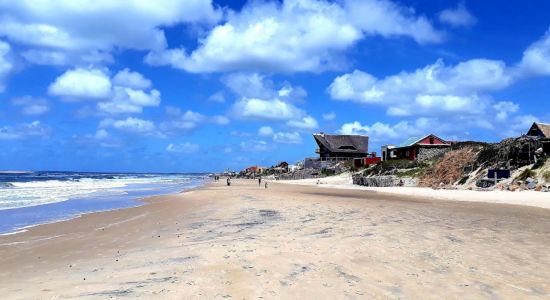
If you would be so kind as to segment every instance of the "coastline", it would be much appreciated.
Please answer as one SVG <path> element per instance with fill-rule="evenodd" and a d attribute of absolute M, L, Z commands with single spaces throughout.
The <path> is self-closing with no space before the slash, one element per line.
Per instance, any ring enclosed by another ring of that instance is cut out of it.
<path fill-rule="evenodd" d="M 187 298 L 193 295 L 199 298 L 347 298 L 437 298 L 447 296 L 533 298 L 550 296 L 550 284 L 545 280 L 550 274 L 550 258 L 546 255 L 550 242 L 550 211 L 540 208 L 479 203 L 468 203 L 404 197 L 363 191 L 272 183 L 265 189 L 252 180 L 234 180 L 230 188 L 223 182 L 212 182 L 183 193 L 142 199 L 147 205 L 113 211 L 90 213 L 76 219 L 33 227 L 26 232 L 0 238 L 0 292 L 10 299 L 75 297 L 90 298 L 126 297 L 157 298 Z"/>
<path fill-rule="evenodd" d="M 144 205 L 143 199 L 153 197 L 180 193 L 203 185 L 206 180 L 203 180 L 186 183 L 180 187 L 160 186 L 152 186 L 150 190 L 139 191 L 135 190 L 125 191 L 120 194 L 106 194 L 102 191 L 82 197 L 71 198 L 56 202 L 4 209 L 0 209 L 0 219 L 4 218 L 4 224 L 0 226 L 0 236 L 7 235 L 11 235 L 17 232 L 24 232 L 33 227 L 48 224 L 65 221 L 77 218 L 90 213 L 103 212 L 134 207 Z M 35 216 L 34 219 L 23 217 L 25 216 Z"/>

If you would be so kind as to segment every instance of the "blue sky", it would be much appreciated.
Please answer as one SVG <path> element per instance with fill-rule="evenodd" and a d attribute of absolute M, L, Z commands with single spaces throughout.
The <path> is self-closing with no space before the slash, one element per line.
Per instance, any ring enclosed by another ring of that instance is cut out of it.
<path fill-rule="evenodd" d="M 372 151 L 379 151 L 380 145 L 399 142 L 413 136 L 434 133 L 446 139 L 494 141 L 524 133 L 533 121 L 550 121 L 550 2 L 538 1 L 528 4 L 518 1 L 442 1 L 349 0 L 225 1 L 192 0 L 140 1 L 0 1 L 0 170 L 55 170 L 165 172 L 192 172 L 242 168 L 248 165 L 271 165 L 283 160 L 293 162 L 314 154 L 315 145 L 310 133 L 323 132 L 370 135 Z"/>

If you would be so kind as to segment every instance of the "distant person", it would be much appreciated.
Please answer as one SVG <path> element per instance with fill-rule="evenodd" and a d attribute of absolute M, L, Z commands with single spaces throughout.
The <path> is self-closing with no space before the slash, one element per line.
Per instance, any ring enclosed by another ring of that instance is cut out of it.
<path fill-rule="evenodd" d="M 260 176 L 258 179 L 258 183 L 260 187 L 261 186 L 261 182 L 262 180 Z"/>
<path fill-rule="evenodd" d="M 230 186 L 231 185 L 231 181 L 229 176 L 227 179 L 227 186 Z"/>
<path fill-rule="evenodd" d="M 268 182 L 265 182 L 265 189 L 269 188 L 268 187 Z"/>

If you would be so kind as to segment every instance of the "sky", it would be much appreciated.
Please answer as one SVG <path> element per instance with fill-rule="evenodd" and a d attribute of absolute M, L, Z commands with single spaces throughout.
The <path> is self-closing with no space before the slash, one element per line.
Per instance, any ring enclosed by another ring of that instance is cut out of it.
<path fill-rule="evenodd" d="M 250 165 L 270 166 L 280 161 L 294 162 L 315 155 L 314 132 L 369 135 L 371 151 L 379 151 L 382 144 L 398 144 L 410 137 L 433 133 L 447 140 L 496 141 L 525 133 L 534 121 L 550 122 L 550 1 L 523 1 L 317 0 L 251 1 L 209 0 L 118 1 L 102 0 L 0 0 L 0 170 L 49 170 L 115 172 L 202 172 L 242 169 Z"/>

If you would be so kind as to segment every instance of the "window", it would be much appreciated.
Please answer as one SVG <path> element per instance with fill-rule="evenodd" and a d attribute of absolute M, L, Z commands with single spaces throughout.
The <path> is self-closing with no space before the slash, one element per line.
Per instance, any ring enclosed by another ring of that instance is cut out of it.
<path fill-rule="evenodd" d="M 434 138 L 432 137 L 429 138 L 429 143 L 432 144 L 434 144 Z"/>

